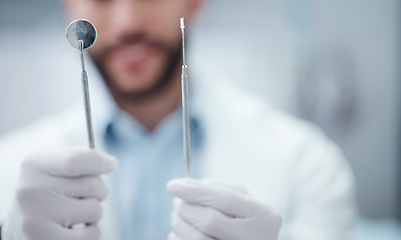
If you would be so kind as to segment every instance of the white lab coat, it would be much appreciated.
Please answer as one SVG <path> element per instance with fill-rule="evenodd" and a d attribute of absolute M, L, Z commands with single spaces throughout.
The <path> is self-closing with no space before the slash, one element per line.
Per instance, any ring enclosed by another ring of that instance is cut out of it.
<path fill-rule="evenodd" d="M 321 132 L 305 122 L 302 122 L 275 110 L 222 81 L 213 82 L 213 86 L 206 81 L 197 84 L 197 98 L 202 100 L 198 107 L 206 131 L 204 151 L 201 156 L 202 162 L 201 177 L 223 183 L 240 185 L 246 188 L 253 198 L 267 204 L 278 211 L 283 217 L 283 226 L 280 236 L 281 240 L 345 240 L 350 238 L 354 219 L 354 195 L 353 178 L 348 165 L 337 147 L 327 140 Z M 83 111 L 81 107 L 43 119 L 33 125 L 4 137 L 0 141 L 0 214 L 5 215 L 11 208 L 18 177 L 20 162 L 29 154 L 41 150 L 86 145 L 86 138 Z M 116 227 L 119 223 L 111 203 L 114 197 L 110 196 L 104 203 L 103 217 L 100 223 L 102 234 L 102 240 L 120 240 Z M 97 146 L 102 149 L 102 142 L 98 137 Z"/>

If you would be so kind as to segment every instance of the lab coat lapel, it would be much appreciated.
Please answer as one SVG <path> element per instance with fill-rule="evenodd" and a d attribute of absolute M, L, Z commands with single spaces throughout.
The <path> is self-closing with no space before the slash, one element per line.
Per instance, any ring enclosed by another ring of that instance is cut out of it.
<path fill-rule="evenodd" d="M 229 105 L 222 107 L 221 104 L 222 96 L 216 93 L 213 87 L 207 82 L 201 81 L 203 82 L 196 82 L 194 86 L 196 93 L 193 105 L 196 110 L 197 111 L 203 125 L 204 136 L 203 147 L 200 157 L 200 177 L 203 178 L 217 180 L 225 178 L 224 174 L 230 171 L 230 164 L 228 160 L 233 158 L 233 156 L 229 156 L 234 152 L 230 147 L 227 138 L 235 137 L 235 133 L 231 132 L 229 127 L 230 117 L 226 108 L 231 106 Z M 230 97 L 225 95 L 224 95 L 224 97 Z"/>

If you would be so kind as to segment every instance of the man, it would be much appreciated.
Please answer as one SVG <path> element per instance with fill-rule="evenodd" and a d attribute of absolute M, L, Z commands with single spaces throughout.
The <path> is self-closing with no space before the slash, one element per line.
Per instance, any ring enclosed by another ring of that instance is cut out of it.
<path fill-rule="evenodd" d="M 145 239 L 166 239 L 177 240 L 210 239 L 230 240 L 243 239 L 267 240 L 284 239 L 349 239 L 353 219 L 353 181 L 347 165 L 336 147 L 326 140 L 319 131 L 308 125 L 271 109 L 227 83 L 209 70 L 192 73 L 193 85 L 192 111 L 193 155 L 193 177 L 212 180 L 202 181 L 191 178 L 177 178 L 185 174 L 182 157 L 180 110 L 180 83 L 181 63 L 179 18 L 185 16 L 188 23 L 192 20 L 202 5 L 202 0 L 65 0 L 64 5 L 69 19 L 86 18 L 95 24 L 100 37 L 89 53 L 108 89 L 104 95 L 94 94 L 94 120 L 97 148 L 103 150 L 94 150 L 78 147 L 84 145 L 82 112 L 74 110 L 43 120 L 0 141 L 1 171 L 1 214 L 5 214 L 2 232 L 3 239 Z M 220 90 L 224 88 L 227 95 L 221 96 Z M 168 193 L 174 196 L 173 207 Z"/>

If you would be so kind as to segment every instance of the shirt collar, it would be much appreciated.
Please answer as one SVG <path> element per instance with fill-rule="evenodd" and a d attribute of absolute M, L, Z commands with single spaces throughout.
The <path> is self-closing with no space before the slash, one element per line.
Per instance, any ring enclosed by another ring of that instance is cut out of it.
<path fill-rule="evenodd" d="M 102 76 L 94 65 L 92 61 L 88 61 L 87 70 L 89 76 L 93 124 L 94 130 L 96 134 L 95 139 L 97 143 L 104 144 L 106 139 L 110 133 L 116 130 L 121 133 L 126 132 L 130 132 L 132 133 L 131 137 L 138 138 L 157 136 L 165 134 L 172 131 L 172 130 L 177 131 L 182 128 L 182 108 L 180 107 L 165 117 L 151 133 L 145 127 L 129 114 L 121 110 L 115 102 L 104 81 Z M 194 144 L 201 141 L 204 130 L 202 116 L 200 112 L 201 104 L 197 90 L 196 85 L 191 82 L 190 109 L 190 119 L 192 138 Z"/>

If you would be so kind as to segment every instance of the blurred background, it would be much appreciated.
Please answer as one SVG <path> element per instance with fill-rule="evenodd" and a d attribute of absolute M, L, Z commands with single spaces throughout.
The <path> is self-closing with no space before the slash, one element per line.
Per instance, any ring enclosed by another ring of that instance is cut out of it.
<path fill-rule="evenodd" d="M 330 1 L 308 0 L 210 0 L 192 30 L 190 56 L 192 64 L 201 64 L 206 61 L 217 66 L 234 81 L 265 101 L 279 108 L 320 125 L 330 137 L 342 147 L 353 168 L 358 186 L 357 194 L 361 217 L 357 230 L 357 239 L 365 240 L 376 239 L 401 239 L 401 143 L 401 0 L 342 0 Z M 1 112 L 0 135 L 32 122 L 45 114 L 57 112 L 81 100 L 81 91 L 78 54 L 65 39 L 65 29 L 67 25 L 58 0 L 0 0 L 0 106 Z"/>

